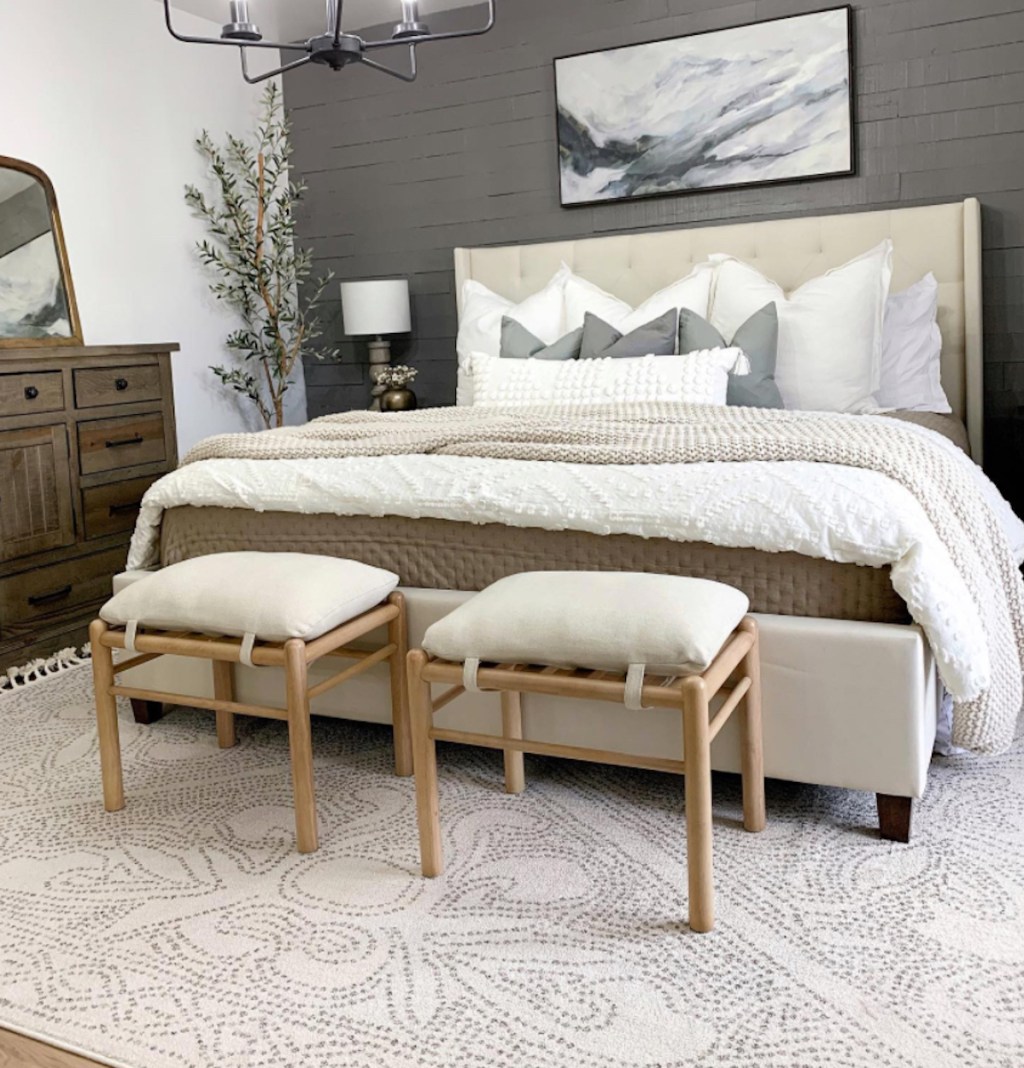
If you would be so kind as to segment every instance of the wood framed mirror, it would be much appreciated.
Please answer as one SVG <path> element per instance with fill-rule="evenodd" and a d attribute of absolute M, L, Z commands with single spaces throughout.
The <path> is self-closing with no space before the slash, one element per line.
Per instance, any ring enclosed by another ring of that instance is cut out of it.
<path fill-rule="evenodd" d="M 82 345 L 82 333 L 56 197 L 50 180 L 42 170 L 29 163 L 0 155 L 0 354 L 4 349 L 67 345 Z"/>

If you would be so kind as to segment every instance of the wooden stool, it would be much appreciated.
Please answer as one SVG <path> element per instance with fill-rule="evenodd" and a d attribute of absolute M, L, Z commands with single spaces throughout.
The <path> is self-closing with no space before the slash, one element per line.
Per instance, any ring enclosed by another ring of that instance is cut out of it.
<path fill-rule="evenodd" d="M 318 840 L 310 719 L 310 701 L 385 660 L 390 661 L 396 774 L 406 776 L 413 774 L 405 666 L 407 651 L 407 625 L 403 595 L 393 591 L 384 602 L 311 639 L 292 638 L 284 642 L 252 641 L 197 632 L 150 629 L 134 634 L 135 655 L 114 665 L 112 650 L 127 648 L 130 640 L 125 627 L 110 627 L 102 618 L 92 622 L 90 629 L 105 809 L 112 812 L 125 807 L 116 700 L 118 696 L 186 705 L 215 711 L 219 746 L 226 749 L 236 744 L 235 715 L 248 715 L 288 722 L 298 850 L 304 854 L 318 850 Z M 215 695 L 213 699 L 115 684 L 115 676 L 165 654 L 211 661 Z M 240 661 L 258 667 L 276 666 L 285 668 L 287 707 L 281 708 L 236 702 L 232 665 Z M 311 688 L 308 683 L 308 667 L 325 656 L 352 659 L 356 663 Z M 384 625 L 388 630 L 388 643 L 371 651 L 348 648 L 351 643 Z"/>
<path fill-rule="evenodd" d="M 627 693 L 627 676 L 615 672 L 508 663 L 482 662 L 475 673 L 479 689 L 501 693 L 503 730 L 502 737 L 434 727 L 432 715 L 464 692 L 465 663 L 433 658 L 420 648 L 408 655 L 411 716 L 420 843 L 423 875 L 434 877 L 443 871 L 438 798 L 436 740 L 505 750 L 506 791 L 516 793 L 525 785 L 521 754 L 528 753 L 685 774 L 689 908 L 689 926 L 696 932 L 708 932 L 714 927 L 714 896 L 712 854 L 711 743 L 741 702 L 743 823 L 746 830 L 757 833 L 765 827 L 759 651 L 756 621 L 747 615 L 702 674 L 673 678 L 647 675 L 640 693 L 644 707 L 677 709 L 682 715 L 684 760 L 638 757 L 614 752 L 523 739 L 520 694 L 531 693 L 623 703 Z M 452 684 L 437 700 L 432 697 L 431 682 Z M 712 719 L 709 713 L 710 703 L 719 694 L 725 699 Z M 730 690 L 724 685 L 737 668 L 741 673 Z"/>

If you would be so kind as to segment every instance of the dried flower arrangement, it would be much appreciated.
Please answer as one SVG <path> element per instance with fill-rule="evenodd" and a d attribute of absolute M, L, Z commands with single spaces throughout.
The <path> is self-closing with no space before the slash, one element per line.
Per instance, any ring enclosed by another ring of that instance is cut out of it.
<path fill-rule="evenodd" d="M 403 389 L 407 388 L 417 376 L 418 371 L 406 365 L 386 366 L 378 372 L 377 381 L 388 390 Z"/>

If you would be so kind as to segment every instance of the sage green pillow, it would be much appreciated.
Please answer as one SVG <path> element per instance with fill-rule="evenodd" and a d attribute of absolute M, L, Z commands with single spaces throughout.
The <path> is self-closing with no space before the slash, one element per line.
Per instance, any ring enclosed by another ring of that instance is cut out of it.
<path fill-rule="evenodd" d="M 684 308 L 680 310 L 679 327 L 679 354 L 715 348 L 734 347 L 742 350 L 750 362 L 751 370 L 747 375 L 730 374 L 728 380 L 727 405 L 784 409 L 784 403 L 774 377 L 777 357 L 778 341 L 778 312 L 773 301 L 755 312 L 736 331 L 731 341 L 727 341 L 715 327 L 697 313 Z"/>
<path fill-rule="evenodd" d="M 579 357 L 584 328 L 579 328 L 548 345 L 514 319 L 506 316 L 502 318 L 500 348 L 500 357 L 509 359 L 571 360 Z"/>
<path fill-rule="evenodd" d="M 674 355 L 676 351 L 678 320 L 678 309 L 671 309 L 662 315 L 625 335 L 598 317 L 588 312 L 585 316 L 580 359 L 588 359 L 609 357 L 634 358 L 649 355 Z"/>

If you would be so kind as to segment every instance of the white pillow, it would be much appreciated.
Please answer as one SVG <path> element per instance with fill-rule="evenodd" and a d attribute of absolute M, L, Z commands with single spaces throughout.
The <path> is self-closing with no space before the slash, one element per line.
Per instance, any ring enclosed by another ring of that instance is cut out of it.
<path fill-rule="evenodd" d="M 654 674 L 692 674 L 706 671 L 750 607 L 747 595 L 729 585 L 705 579 L 644 573 L 571 571 L 567 572 L 524 572 L 500 579 L 430 626 L 423 637 L 423 647 L 434 656 L 459 662 L 474 658 L 487 661 L 546 664 L 624 672 L 633 664 L 643 664 Z"/>
<path fill-rule="evenodd" d="M 532 406 L 556 403 L 603 404 L 626 402 L 669 401 L 725 405 L 729 372 L 749 374 L 749 361 L 738 348 L 723 348 L 670 356 L 647 356 L 636 358 L 603 358 L 567 361 L 523 360 L 505 360 L 485 354 L 474 354 L 471 363 L 475 406 Z"/>
<path fill-rule="evenodd" d="M 622 333 L 627 333 L 672 309 L 687 308 L 706 318 L 715 266 L 709 261 L 696 265 L 690 274 L 659 291 L 635 308 L 574 273 L 564 263 L 565 277 L 565 331 L 572 330 L 582 326 L 588 312 L 600 318 Z"/>
<path fill-rule="evenodd" d="M 778 354 L 775 377 L 787 409 L 847 412 L 861 412 L 879 407 L 875 394 L 880 385 L 882 323 L 892 271 L 892 242 L 888 239 L 870 251 L 807 282 L 789 294 L 755 268 L 730 256 L 711 256 L 718 265 L 710 322 L 726 337 L 732 337 L 738 327 L 765 304 L 775 302 L 779 318 Z"/>
<path fill-rule="evenodd" d="M 471 353 L 481 352 L 497 357 L 500 349 L 502 319 L 506 316 L 516 321 L 546 344 L 551 344 L 568 332 L 563 328 L 564 312 L 564 285 L 569 269 L 563 264 L 544 287 L 518 304 L 500 296 L 473 279 L 463 282 L 461 309 L 456 345 L 460 373 L 458 404 L 472 404 L 472 398 L 463 379 Z"/>
<path fill-rule="evenodd" d="M 398 586 L 397 574 L 348 559 L 298 553 L 265 553 L 245 551 L 206 555 L 167 566 L 125 586 L 99 610 L 102 620 L 119 627 L 132 623 L 164 630 L 189 630 L 240 637 L 251 633 L 265 641 L 311 640 L 380 604 Z"/>
<path fill-rule="evenodd" d="M 952 410 L 941 384 L 941 357 L 942 339 L 937 322 L 938 284 L 933 274 L 929 273 L 901 293 L 891 295 L 886 302 L 882 346 L 881 382 L 877 395 L 879 405 L 884 408 L 948 413 Z"/>

